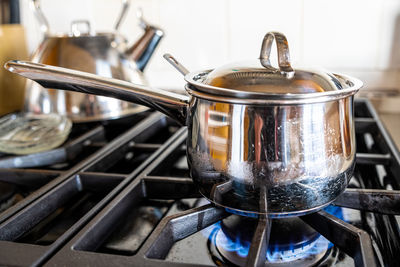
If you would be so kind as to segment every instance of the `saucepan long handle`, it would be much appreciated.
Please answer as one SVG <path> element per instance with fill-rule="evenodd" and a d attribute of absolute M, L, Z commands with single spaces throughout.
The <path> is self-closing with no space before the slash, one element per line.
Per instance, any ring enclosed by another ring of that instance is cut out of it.
<path fill-rule="evenodd" d="M 5 68 L 12 72 L 33 80 L 37 82 L 46 88 L 60 89 L 110 97 L 135 103 L 153 108 L 169 116 L 182 124 L 186 124 L 186 118 L 189 100 L 189 96 L 179 94 L 135 84 L 117 79 L 107 78 L 84 72 L 64 68 L 29 62 L 19 61 L 10 61 L 5 64 Z"/>

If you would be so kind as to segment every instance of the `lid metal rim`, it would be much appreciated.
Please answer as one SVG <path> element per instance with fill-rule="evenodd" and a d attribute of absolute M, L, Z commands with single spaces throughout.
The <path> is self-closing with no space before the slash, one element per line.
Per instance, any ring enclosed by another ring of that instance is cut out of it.
<path fill-rule="evenodd" d="M 336 101 L 354 95 L 358 90 L 358 89 L 351 92 L 333 96 L 329 95 L 322 96 L 317 98 L 316 97 L 307 99 L 258 99 L 230 97 L 214 95 L 201 92 L 202 91 L 193 90 L 191 85 L 187 83 L 186 88 L 187 93 L 197 98 L 199 98 L 217 102 L 234 104 L 253 105 L 300 105 L 307 104 L 322 103 L 332 101 Z"/>
<path fill-rule="evenodd" d="M 192 72 L 185 75 L 185 80 L 188 84 L 186 86 L 186 90 L 189 94 L 200 98 L 224 102 L 239 104 L 304 104 L 333 101 L 344 98 L 355 94 L 364 84 L 358 79 L 345 75 L 333 73 L 332 74 L 346 81 L 351 82 L 352 86 L 341 90 L 314 93 L 292 94 L 278 94 L 270 93 L 248 92 L 239 92 L 235 90 L 227 88 L 222 88 L 209 85 L 196 81 L 194 77 L 201 77 L 206 75 L 213 70 L 204 70 L 202 71 Z"/>

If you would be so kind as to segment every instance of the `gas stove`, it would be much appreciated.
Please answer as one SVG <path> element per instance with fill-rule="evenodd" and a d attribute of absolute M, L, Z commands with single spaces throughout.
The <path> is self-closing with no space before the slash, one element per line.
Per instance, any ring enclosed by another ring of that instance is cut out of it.
<path fill-rule="evenodd" d="M 357 147 L 357 160 L 355 172 L 345 192 L 331 205 L 321 211 L 301 217 L 274 219 L 262 216 L 248 217 L 213 206 L 199 195 L 190 178 L 185 153 L 186 129 L 177 125 L 161 114 L 148 112 L 134 117 L 101 124 L 75 125 L 69 138 L 62 148 L 33 155 L 14 157 L 0 154 L 0 265 L 25 266 L 43 265 L 48 266 L 237 266 L 359 266 L 397 266 L 400 253 L 400 176 L 400 155 L 368 100 L 358 99 L 355 103 L 355 116 Z"/>

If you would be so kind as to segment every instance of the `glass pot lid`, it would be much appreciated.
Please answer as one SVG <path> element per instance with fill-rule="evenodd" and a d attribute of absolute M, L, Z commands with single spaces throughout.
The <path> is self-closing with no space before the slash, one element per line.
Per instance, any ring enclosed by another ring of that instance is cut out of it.
<path fill-rule="evenodd" d="M 186 81 L 191 85 L 189 90 L 199 91 L 208 94 L 241 98 L 256 98 L 260 99 L 265 98 L 272 97 L 276 99 L 280 97 L 287 99 L 302 99 L 315 97 L 341 95 L 349 93 L 354 94 L 363 84 L 358 80 L 344 76 L 316 70 L 293 69 L 290 62 L 290 57 L 288 43 L 286 38 L 282 33 L 276 32 L 268 32 L 263 39 L 260 56 L 258 60 L 240 63 L 224 65 L 213 70 L 195 73 L 191 73 L 185 77 Z M 278 57 L 278 69 L 271 65 L 270 57 L 272 45 L 275 39 Z"/>

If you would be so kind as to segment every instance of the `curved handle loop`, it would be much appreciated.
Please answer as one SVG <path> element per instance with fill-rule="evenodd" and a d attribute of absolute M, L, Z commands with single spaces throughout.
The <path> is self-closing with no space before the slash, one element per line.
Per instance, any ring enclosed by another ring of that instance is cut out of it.
<path fill-rule="evenodd" d="M 288 44 L 286 37 L 282 33 L 278 32 L 268 32 L 264 37 L 261 50 L 260 57 L 260 62 L 265 68 L 277 71 L 278 69 L 274 68 L 271 64 L 270 59 L 271 47 L 274 40 L 275 40 L 277 48 L 279 71 L 289 77 L 293 77 L 294 71 L 290 63 L 290 56 Z"/>

